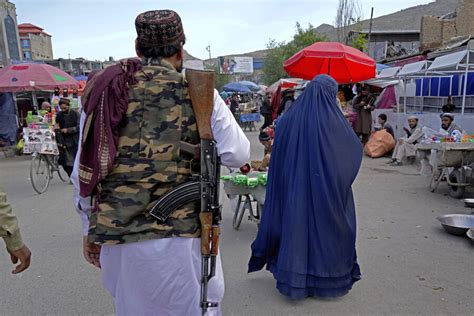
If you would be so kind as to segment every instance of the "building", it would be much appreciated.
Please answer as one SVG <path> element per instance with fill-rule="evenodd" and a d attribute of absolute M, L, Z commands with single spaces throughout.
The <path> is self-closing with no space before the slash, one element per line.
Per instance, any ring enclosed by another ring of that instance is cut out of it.
<path fill-rule="evenodd" d="M 440 17 L 436 16 L 423 16 L 421 23 L 421 50 L 429 50 L 440 47 L 447 44 L 449 42 L 454 38 L 461 37 L 468 37 L 474 34 L 474 0 L 464 0 L 455 11 Z"/>
<path fill-rule="evenodd" d="M 357 24 L 348 26 L 348 37 L 363 34 L 367 39 L 370 28 L 371 32 L 369 47 L 369 55 L 379 62 L 383 62 L 395 58 L 399 58 L 403 56 L 409 56 L 418 53 L 421 46 L 422 38 L 422 21 L 426 15 L 439 16 L 455 11 L 464 0 L 436 0 L 426 4 L 407 8 L 394 13 L 374 18 L 372 21 L 372 28 L 370 20 L 364 20 Z M 343 40 L 338 38 L 338 30 L 334 26 L 327 24 L 322 24 L 315 29 L 316 32 L 327 37 L 331 41 Z M 377 4 L 374 8 L 375 14 L 377 11 Z M 470 2 L 474 0 L 465 0 L 464 2 Z"/>
<path fill-rule="evenodd" d="M 92 70 L 100 70 L 104 68 L 103 62 L 97 61 L 90 61 L 83 58 L 67 59 L 60 58 L 56 59 L 44 60 L 45 63 L 58 68 L 62 70 L 70 75 L 74 77 L 83 75 L 87 76 Z"/>
<path fill-rule="evenodd" d="M 41 28 L 35 25 L 29 23 L 25 23 L 18 25 L 18 31 L 19 31 L 22 54 L 23 60 L 40 60 L 53 59 L 53 54 L 51 36 L 47 33 Z"/>
<path fill-rule="evenodd" d="M 368 45 L 368 55 L 378 61 L 400 56 L 409 55 L 419 51 L 420 43 L 420 30 L 372 30 L 370 34 L 370 42 Z M 362 34 L 365 38 L 369 38 L 369 30 L 364 30 L 360 31 L 349 31 L 349 39 L 358 34 Z"/>
<path fill-rule="evenodd" d="M 22 60 L 19 37 L 17 22 L 16 8 L 14 4 L 6 0 L 0 0 L 0 62 L 1 66 L 5 66 L 10 64 L 12 60 Z"/>

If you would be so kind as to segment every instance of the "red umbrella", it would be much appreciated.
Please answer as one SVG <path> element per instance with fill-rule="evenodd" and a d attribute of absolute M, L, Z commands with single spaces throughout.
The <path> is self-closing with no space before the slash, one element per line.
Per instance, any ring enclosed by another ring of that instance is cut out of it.
<path fill-rule="evenodd" d="M 317 74 L 328 74 L 341 84 L 358 82 L 374 78 L 376 75 L 376 62 L 366 54 L 354 48 L 335 42 L 318 42 L 305 48 L 294 55 L 284 63 L 284 68 L 288 74 L 292 76 L 309 80 L 313 79 Z"/>
<path fill-rule="evenodd" d="M 20 92 L 33 91 L 54 90 L 57 86 L 61 89 L 66 88 L 70 88 L 77 89 L 79 86 L 78 82 L 72 77 L 58 68 L 46 64 L 27 63 L 21 64 L 11 65 L 0 70 L 0 92 Z"/>

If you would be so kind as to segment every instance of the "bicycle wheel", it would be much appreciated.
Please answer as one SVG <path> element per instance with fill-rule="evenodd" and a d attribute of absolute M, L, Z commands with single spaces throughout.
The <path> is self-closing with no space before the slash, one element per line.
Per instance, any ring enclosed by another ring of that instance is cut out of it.
<path fill-rule="evenodd" d="M 57 172 L 57 173 L 59 177 L 62 182 L 67 182 L 69 178 L 63 167 L 58 163 L 59 157 L 60 156 L 53 156 L 49 155 L 48 157 L 47 155 L 47 160 L 50 165 L 51 171 L 52 173 Z"/>
<path fill-rule="evenodd" d="M 39 194 L 44 193 L 47 189 L 49 185 L 51 177 L 51 173 L 50 166 L 44 157 L 40 154 L 34 156 L 31 162 L 30 169 L 30 180 L 34 190 Z"/>
<path fill-rule="evenodd" d="M 243 196 L 239 195 L 237 205 L 234 213 L 233 220 L 233 228 L 236 230 L 240 229 L 239 228 L 245 212 L 245 201 L 241 208 L 242 201 L 242 197 Z"/>
<path fill-rule="evenodd" d="M 58 166 L 57 168 L 57 172 L 59 177 L 62 182 L 67 182 L 69 178 L 69 177 L 66 172 L 62 167 L 63 166 Z"/>

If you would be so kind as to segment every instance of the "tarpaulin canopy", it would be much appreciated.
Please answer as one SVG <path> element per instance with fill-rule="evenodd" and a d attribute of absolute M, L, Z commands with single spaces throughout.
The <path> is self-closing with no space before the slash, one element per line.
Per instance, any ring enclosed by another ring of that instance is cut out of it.
<path fill-rule="evenodd" d="M 428 65 L 428 61 L 424 60 L 422 61 L 416 62 L 409 64 L 404 65 L 400 71 L 398 72 L 398 76 L 401 77 L 415 74 L 427 69 Z"/>
<path fill-rule="evenodd" d="M 60 89 L 67 88 L 78 88 L 79 86 L 78 82 L 72 77 L 63 71 L 55 67 L 46 64 L 26 63 L 25 64 L 11 65 L 5 68 L 0 71 L 0 92 L 18 92 L 37 91 L 52 90 L 59 86 Z"/>
<path fill-rule="evenodd" d="M 376 66 L 376 70 L 377 72 L 381 72 L 383 70 L 387 68 L 390 68 L 390 66 L 383 64 L 378 64 L 377 62 Z"/>
<path fill-rule="evenodd" d="M 460 66 L 460 65 L 463 61 L 466 62 L 466 58 L 468 53 L 467 49 L 463 51 L 461 51 L 437 57 L 429 67 L 427 71 L 443 70 L 447 71 L 452 70 L 459 70 Z M 465 68 L 465 64 L 464 67 L 462 68 Z"/>
<path fill-rule="evenodd" d="M 370 57 L 357 49 L 335 42 L 317 42 L 300 51 L 284 62 L 284 68 L 287 73 L 292 76 L 309 80 L 313 79 L 317 74 L 327 74 L 334 78 L 340 84 L 358 82 L 374 78 L 376 75 L 376 62 Z"/>
<path fill-rule="evenodd" d="M 280 86 L 281 90 L 283 90 L 288 89 L 294 87 L 299 84 L 302 80 L 303 79 L 293 78 L 285 78 L 277 81 L 271 85 L 267 88 L 267 92 L 274 93 Z"/>
<path fill-rule="evenodd" d="M 12 93 L 0 93 L 0 141 L 6 141 L 10 145 L 16 144 L 17 129 L 18 125 L 16 111 L 15 102 Z"/>
<path fill-rule="evenodd" d="M 384 69 L 377 75 L 376 79 L 387 78 L 394 78 L 398 73 L 400 71 L 401 67 L 389 67 Z"/>

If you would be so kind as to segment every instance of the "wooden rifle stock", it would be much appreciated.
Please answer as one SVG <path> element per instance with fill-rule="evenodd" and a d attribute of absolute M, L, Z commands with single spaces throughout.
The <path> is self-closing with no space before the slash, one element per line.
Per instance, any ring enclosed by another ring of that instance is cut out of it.
<path fill-rule="evenodd" d="M 201 139 L 212 140 L 211 120 L 210 122 L 214 104 L 214 83 L 215 73 L 212 71 L 187 70 L 186 71 L 186 77 L 189 86 L 188 89 L 191 99 L 196 119 L 197 127 Z"/>

